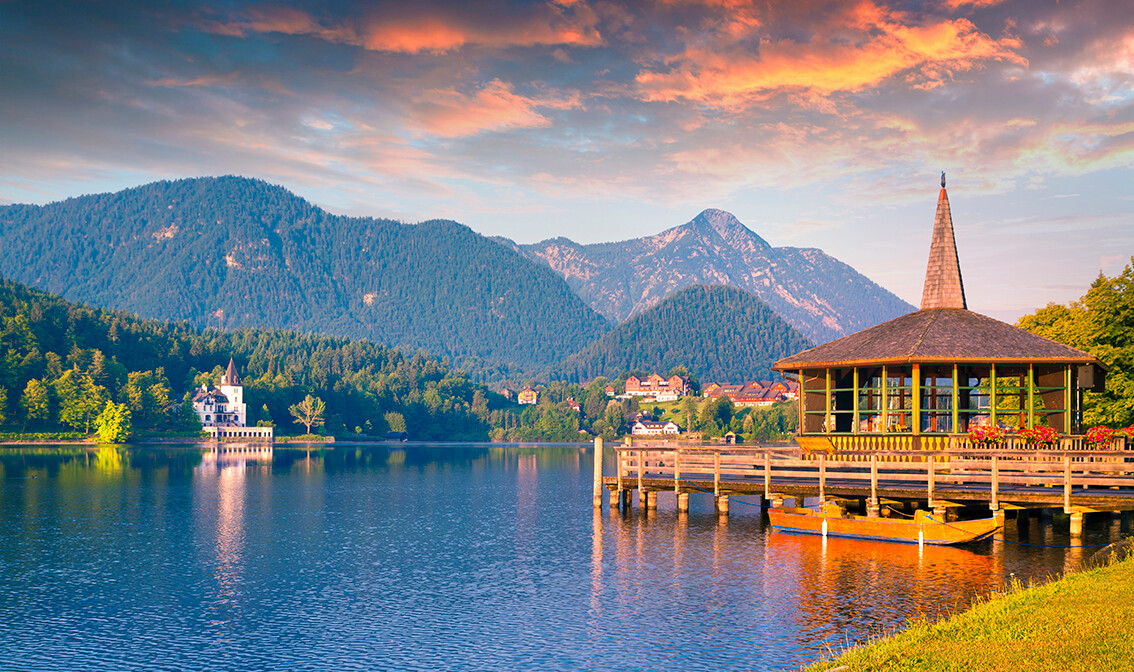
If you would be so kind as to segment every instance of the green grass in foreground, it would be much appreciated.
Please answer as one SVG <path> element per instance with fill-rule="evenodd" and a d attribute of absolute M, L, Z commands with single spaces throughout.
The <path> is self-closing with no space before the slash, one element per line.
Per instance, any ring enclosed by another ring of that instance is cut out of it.
<path fill-rule="evenodd" d="M 808 672 L 822 672 L 836 667 L 841 672 L 884 671 L 1007 671 L 1012 672 L 1134 670 L 1134 558 L 1073 574 L 1053 582 L 1028 588 L 1018 586 L 994 595 L 966 611 L 936 622 L 914 620 L 902 633 L 850 650 L 836 660 L 826 660 L 804 669 Z"/>

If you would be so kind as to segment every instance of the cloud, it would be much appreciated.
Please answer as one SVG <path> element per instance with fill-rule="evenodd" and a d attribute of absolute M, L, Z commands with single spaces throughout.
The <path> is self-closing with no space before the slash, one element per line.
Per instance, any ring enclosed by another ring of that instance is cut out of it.
<path fill-rule="evenodd" d="M 539 128 L 549 126 L 552 122 L 537 109 L 566 109 L 580 106 L 576 97 L 544 96 L 534 97 L 515 94 L 513 86 L 495 78 L 472 94 L 465 94 L 453 88 L 428 90 L 415 99 L 410 117 L 419 128 L 432 135 L 449 138 L 475 134 L 486 131 L 501 131 L 525 128 Z"/>
<path fill-rule="evenodd" d="M 397 8 L 378 11 L 368 15 L 320 19 L 302 10 L 287 7 L 247 8 L 240 17 L 226 20 L 206 19 L 199 22 L 202 28 L 214 34 L 243 37 L 252 34 L 274 33 L 309 36 L 329 42 L 352 45 L 374 51 L 408 54 L 442 54 L 474 45 L 493 48 L 544 46 L 594 47 L 604 43 L 598 28 L 599 17 L 584 1 L 537 3 L 522 11 L 509 12 L 507 16 L 495 16 L 492 11 L 477 11 L 459 6 L 437 7 L 418 5 L 416 9 Z"/>
<path fill-rule="evenodd" d="M 762 103 L 771 92 L 792 90 L 804 92 L 814 99 L 838 92 L 860 92 L 901 74 L 909 86 L 932 88 L 950 81 L 957 72 L 974 70 L 991 61 L 1002 61 L 1024 66 L 1028 63 L 1018 52 L 1021 40 L 1012 36 L 990 37 L 966 19 L 928 19 L 915 24 L 908 15 L 865 1 L 818 29 L 806 39 L 779 37 L 764 28 L 733 42 L 702 41 L 688 44 L 682 54 L 665 59 L 662 65 L 644 68 L 636 77 L 637 92 L 644 100 L 662 102 L 690 101 L 725 107 Z"/>

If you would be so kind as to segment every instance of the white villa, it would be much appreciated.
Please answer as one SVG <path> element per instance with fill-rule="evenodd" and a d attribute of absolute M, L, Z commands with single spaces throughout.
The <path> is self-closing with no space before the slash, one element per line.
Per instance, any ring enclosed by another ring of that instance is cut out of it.
<path fill-rule="evenodd" d="M 273 427 L 247 427 L 247 405 L 244 401 L 243 388 L 233 360 L 230 358 L 226 372 L 222 376 L 219 388 L 211 388 L 205 385 L 196 391 L 192 401 L 194 410 L 200 419 L 204 430 L 212 439 L 225 438 L 242 438 L 273 439 Z"/>

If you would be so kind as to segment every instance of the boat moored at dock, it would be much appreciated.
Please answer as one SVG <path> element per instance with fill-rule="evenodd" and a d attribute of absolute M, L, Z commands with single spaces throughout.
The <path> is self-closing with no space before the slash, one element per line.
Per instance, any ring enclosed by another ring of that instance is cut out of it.
<path fill-rule="evenodd" d="M 947 522 L 924 510 L 918 510 L 910 519 L 901 519 L 851 515 L 835 501 L 829 501 L 816 508 L 779 507 L 767 510 L 771 525 L 777 531 L 840 537 L 846 537 L 908 543 L 938 545 L 950 545 L 971 542 L 990 536 L 1003 526 L 1003 513 L 984 519 Z"/>

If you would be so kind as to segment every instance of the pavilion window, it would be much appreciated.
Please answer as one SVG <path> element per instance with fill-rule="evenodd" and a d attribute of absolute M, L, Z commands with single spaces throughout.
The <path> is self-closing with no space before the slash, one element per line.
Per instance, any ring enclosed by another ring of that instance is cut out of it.
<path fill-rule="evenodd" d="M 1028 365 L 996 365 L 995 392 L 996 421 L 998 425 L 1012 432 L 1029 426 L 1030 393 L 1031 389 Z"/>
<path fill-rule="evenodd" d="M 914 405 L 913 392 L 914 388 L 911 367 L 905 366 L 888 366 L 886 370 L 886 401 L 887 431 L 894 432 L 911 432 L 913 425 L 913 413 Z"/>
<path fill-rule="evenodd" d="M 877 433 L 882 432 L 884 428 L 882 420 L 883 402 L 883 372 L 881 367 L 863 368 L 858 369 L 859 380 L 858 393 L 858 408 L 859 412 L 858 429 L 859 433 Z"/>
<path fill-rule="evenodd" d="M 1035 417 L 1034 426 L 1047 425 L 1062 433 L 1070 433 L 1069 417 L 1067 405 L 1068 375 L 1067 377 L 1068 365 L 1034 365 L 1033 370 L 1033 405 Z"/>
<path fill-rule="evenodd" d="M 825 429 L 827 410 L 827 382 L 825 369 L 803 371 L 801 386 L 801 406 L 803 414 L 803 425 L 802 432 L 810 434 L 824 433 Z"/>
<path fill-rule="evenodd" d="M 831 369 L 831 395 L 830 404 L 831 414 L 830 418 L 831 424 L 830 431 L 840 433 L 851 433 L 854 429 L 855 397 L 854 368 L 847 369 Z"/>
<path fill-rule="evenodd" d="M 920 370 L 920 383 L 921 405 L 920 431 L 926 433 L 948 433 L 953 431 L 953 365 L 921 365 Z"/>
<path fill-rule="evenodd" d="M 991 389 L 992 381 L 991 366 L 958 366 L 958 423 L 957 432 L 967 432 L 970 428 L 990 425 L 992 421 L 991 412 Z"/>

